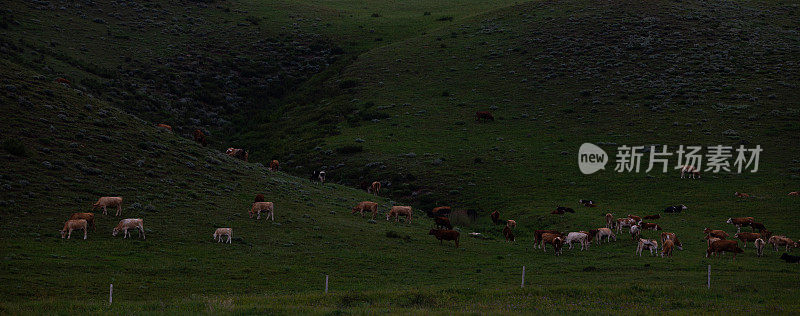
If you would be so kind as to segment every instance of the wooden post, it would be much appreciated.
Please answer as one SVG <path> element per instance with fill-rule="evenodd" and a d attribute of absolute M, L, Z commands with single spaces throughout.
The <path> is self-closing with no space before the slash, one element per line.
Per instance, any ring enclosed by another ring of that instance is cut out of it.
<path fill-rule="evenodd" d="M 328 285 L 329 277 L 327 274 L 325 277 L 325 292 L 327 295 L 328 291 Z"/>
<path fill-rule="evenodd" d="M 707 288 L 710 289 L 711 281 L 711 265 L 708 265 L 707 282 Z"/>
<path fill-rule="evenodd" d="M 113 284 L 110 284 L 109 293 L 109 305 L 111 305 L 113 300 Z"/>
<path fill-rule="evenodd" d="M 522 276 L 521 287 L 523 287 L 524 289 L 525 277 L 525 266 L 523 266 L 522 269 Z"/>

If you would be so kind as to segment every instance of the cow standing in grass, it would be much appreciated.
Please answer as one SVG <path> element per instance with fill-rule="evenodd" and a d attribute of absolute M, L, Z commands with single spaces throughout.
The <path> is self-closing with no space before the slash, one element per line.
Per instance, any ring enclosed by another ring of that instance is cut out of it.
<path fill-rule="evenodd" d="M 101 197 L 97 202 L 93 204 L 92 210 L 99 208 L 103 208 L 103 215 L 107 215 L 107 207 L 117 207 L 116 217 L 121 215 L 121 207 L 123 199 L 122 197 Z"/>

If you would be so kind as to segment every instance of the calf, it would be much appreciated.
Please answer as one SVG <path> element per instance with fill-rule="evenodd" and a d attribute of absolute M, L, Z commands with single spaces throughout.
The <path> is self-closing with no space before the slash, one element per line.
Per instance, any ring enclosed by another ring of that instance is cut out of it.
<path fill-rule="evenodd" d="M 734 196 L 736 197 L 745 198 L 750 198 L 750 195 L 745 193 L 735 192 Z"/>
<path fill-rule="evenodd" d="M 560 232 L 556 230 L 535 230 L 534 233 L 534 248 L 537 248 L 540 244 L 542 239 L 542 235 L 546 233 L 556 234 L 561 235 L 561 232 Z"/>
<path fill-rule="evenodd" d="M 730 218 L 725 222 L 729 224 L 733 224 L 737 229 L 737 233 L 740 232 L 741 227 L 746 226 L 750 226 L 751 223 L 755 221 L 753 217 L 742 217 L 738 218 Z"/>
<path fill-rule="evenodd" d="M 510 228 L 511 229 L 515 228 L 517 225 L 516 221 L 514 220 L 510 220 L 509 218 L 506 223 L 506 227 Z"/>
<path fill-rule="evenodd" d="M 212 235 L 214 239 L 218 242 L 223 242 L 223 236 L 227 236 L 227 243 L 231 244 L 232 236 L 232 228 L 217 228 L 213 235 Z"/>
<path fill-rule="evenodd" d="M 497 225 L 498 224 L 500 224 L 499 216 L 499 212 L 497 211 L 495 211 L 490 214 L 490 215 L 492 222 Z"/>
<path fill-rule="evenodd" d="M 514 242 L 515 240 L 515 236 L 512 231 L 507 225 L 506 227 L 504 227 L 502 232 L 506 240 L 507 241 Z"/>
<path fill-rule="evenodd" d="M 662 230 L 662 228 L 656 223 L 649 223 L 639 222 L 639 224 L 643 230 Z"/>
<path fill-rule="evenodd" d="M 662 255 L 661 253 L 662 258 L 666 256 L 671 258 L 674 246 L 674 245 L 673 241 L 668 239 L 664 243 L 663 241 L 662 251 Z"/>
<path fill-rule="evenodd" d="M 656 253 L 658 249 L 658 244 L 656 240 L 645 239 L 639 238 L 637 246 L 636 252 L 640 257 L 642 252 L 642 251 L 646 249 L 650 251 L 651 255 L 653 255 L 655 250 Z"/>
<path fill-rule="evenodd" d="M 743 248 L 746 248 L 746 244 L 749 242 L 753 242 L 758 239 L 762 239 L 763 237 L 762 235 L 758 233 L 744 232 L 739 232 L 741 233 L 736 233 L 733 237 L 734 239 L 738 239 L 740 240 L 744 243 Z"/>
<path fill-rule="evenodd" d="M 62 239 L 66 236 L 67 240 L 71 238 L 71 234 L 73 230 L 80 230 L 80 229 L 84 230 L 84 240 L 87 239 L 88 233 L 88 225 L 86 219 L 78 219 L 74 220 L 70 219 L 71 220 L 66 221 L 63 228 L 60 232 Z"/>
<path fill-rule="evenodd" d="M 439 240 L 441 245 L 443 240 L 453 240 L 455 243 L 455 247 L 458 248 L 459 246 L 459 235 L 460 235 L 458 231 L 450 230 L 432 229 L 429 231 L 429 235 L 433 235 Z"/>
<path fill-rule="evenodd" d="M 130 236 L 129 229 L 137 229 L 141 238 L 145 240 L 145 236 L 143 226 L 143 219 L 136 219 L 130 218 L 128 219 L 124 219 L 120 221 L 116 227 L 112 230 L 112 236 L 116 236 L 119 232 L 123 232 L 123 238 L 127 238 Z"/>
<path fill-rule="evenodd" d="M 686 206 L 681 204 L 682 205 L 672 206 L 668 206 L 670 207 L 665 208 L 665 213 L 679 213 L 688 209 Z"/>
<path fill-rule="evenodd" d="M 720 252 L 733 252 L 733 260 L 735 260 L 736 254 L 744 252 L 738 246 L 737 241 L 733 240 L 720 240 L 712 243 L 707 250 L 706 257 L 709 257 L 712 253 L 716 256 Z"/>
<path fill-rule="evenodd" d="M 790 239 L 784 236 L 773 236 L 768 239 L 767 243 L 773 245 L 773 249 L 777 252 L 778 250 L 778 246 L 785 246 L 785 251 L 789 252 L 791 248 L 795 246 L 795 243 Z"/>
<path fill-rule="evenodd" d="M 575 242 L 579 243 L 581 246 L 581 251 L 588 248 L 589 244 L 588 237 L 589 239 L 589 234 L 584 232 L 571 232 L 567 234 L 566 238 L 564 238 L 564 242 L 569 245 L 569 249 L 572 249 L 573 247 L 572 243 Z"/>
<path fill-rule="evenodd" d="M 708 236 L 705 237 L 714 237 L 719 238 L 725 240 L 730 235 L 725 232 L 726 231 L 718 230 L 712 230 L 708 228 L 705 228 L 703 232 Z"/>
<path fill-rule="evenodd" d="M 441 206 L 433 208 L 431 212 L 434 217 L 444 216 L 448 216 L 451 212 L 451 207 L 447 206 Z"/>
<path fill-rule="evenodd" d="M 672 241 L 674 246 L 679 250 L 683 250 L 682 248 L 682 244 L 679 240 L 674 233 L 667 232 L 664 232 L 660 234 L 662 243 L 663 244 L 668 240 Z"/>
<path fill-rule="evenodd" d="M 435 220 L 435 226 L 441 228 L 446 228 L 450 230 L 453 228 L 450 221 L 447 217 L 436 217 Z"/>
<path fill-rule="evenodd" d="M 680 167 L 680 171 L 681 177 L 682 179 L 686 177 L 691 179 L 700 178 L 700 171 L 696 168 L 694 166 L 686 165 L 685 165 Z"/>
<path fill-rule="evenodd" d="M 596 232 L 592 232 L 596 230 L 590 230 L 590 233 L 593 233 L 595 237 L 594 237 L 597 243 L 601 245 L 602 238 L 606 236 L 606 241 L 609 242 L 613 238 L 614 241 L 616 241 L 616 235 L 608 228 L 598 228 Z"/>
<path fill-rule="evenodd" d="M 781 259 L 783 260 L 787 263 L 800 263 L 800 256 L 796 256 L 790 255 L 786 253 L 783 253 L 780 258 Z"/>
<path fill-rule="evenodd" d="M 754 245 L 756 249 L 757 253 L 757 254 L 760 258 L 763 254 L 763 250 L 766 243 L 763 239 L 759 238 L 754 241 Z"/>
<path fill-rule="evenodd" d="M 260 220 L 261 215 L 262 211 L 267 212 L 267 219 L 272 219 L 274 222 L 274 206 L 273 202 L 254 202 L 249 212 L 249 216 L 251 219 L 255 215 L 257 215 L 257 220 Z"/>
<path fill-rule="evenodd" d="M 245 150 L 236 148 L 229 148 L 226 150 L 226 154 L 230 156 L 244 161 L 247 162 L 249 158 L 249 152 Z"/>
<path fill-rule="evenodd" d="M 653 220 L 662 218 L 659 216 L 661 215 L 656 214 L 652 215 L 647 215 L 642 218 L 642 219 Z"/>
<path fill-rule="evenodd" d="M 377 209 L 378 203 L 373 202 L 369 201 L 362 201 L 352 208 L 352 210 L 351 214 L 353 214 L 357 212 L 359 212 L 363 219 L 365 212 L 368 212 L 372 214 L 373 221 L 377 213 Z"/>
<path fill-rule="evenodd" d="M 411 223 L 412 215 L 412 208 L 409 206 L 393 206 L 387 214 L 386 218 L 387 222 L 393 215 L 395 217 L 395 221 L 398 222 L 401 215 L 406 217 L 406 222 L 410 224 Z"/>
<path fill-rule="evenodd" d="M 490 121 L 494 121 L 494 118 L 492 114 L 488 111 L 478 111 L 475 113 L 476 121 L 480 121 L 482 120 L 483 122 Z"/>
<path fill-rule="evenodd" d="M 117 207 L 116 217 L 121 215 L 121 207 L 123 199 L 122 197 L 100 197 L 98 202 L 94 203 L 92 209 L 93 210 L 97 209 L 102 207 L 103 211 L 103 215 L 107 215 L 107 207 Z"/>
<path fill-rule="evenodd" d="M 69 220 L 76 220 L 81 219 L 86 220 L 87 223 L 89 228 L 93 229 L 93 231 L 97 231 L 94 223 L 94 219 L 95 217 L 93 213 L 74 213 L 70 216 Z"/>
<path fill-rule="evenodd" d="M 560 255 L 561 253 L 563 241 L 561 234 L 543 233 L 542 236 L 541 247 L 546 253 L 546 244 L 552 244 L 555 251 L 555 255 Z"/>
<path fill-rule="evenodd" d="M 369 193 L 371 193 L 375 195 L 378 195 L 381 188 L 381 183 L 377 181 L 374 181 L 370 186 L 367 191 Z"/>
<path fill-rule="evenodd" d="M 269 171 L 278 171 L 280 166 L 280 164 L 278 160 L 272 160 L 270 163 Z"/>
<path fill-rule="evenodd" d="M 193 132 L 193 137 L 194 141 L 202 145 L 203 146 L 207 146 L 207 143 L 206 136 L 201 130 L 197 129 Z"/>
<path fill-rule="evenodd" d="M 614 228 L 614 221 L 613 214 L 609 213 L 608 212 L 605 216 L 606 224 L 606 228 L 610 228 L 608 229 Z"/>

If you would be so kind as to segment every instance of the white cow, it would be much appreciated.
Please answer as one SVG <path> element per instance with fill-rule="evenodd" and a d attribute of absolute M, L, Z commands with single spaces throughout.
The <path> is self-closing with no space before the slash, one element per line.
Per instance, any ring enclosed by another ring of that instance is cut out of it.
<path fill-rule="evenodd" d="M 565 239 L 565 244 L 566 242 L 569 246 L 569 250 L 573 248 L 572 242 L 576 242 L 580 243 L 581 247 L 581 250 L 588 249 L 589 245 L 588 238 L 588 234 L 580 232 L 570 232 Z"/>
<path fill-rule="evenodd" d="M 215 232 L 212 236 L 213 236 L 214 240 L 221 242 L 223 241 L 223 236 L 227 236 L 227 243 L 231 244 L 232 234 L 232 228 L 217 228 Z"/>
<path fill-rule="evenodd" d="M 145 240 L 145 236 L 143 226 L 143 219 L 136 219 L 130 218 L 121 220 L 117 226 L 113 229 L 112 236 L 116 236 L 119 232 L 123 232 L 123 236 L 126 238 L 130 236 L 129 229 L 137 229 L 141 238 Z"/>

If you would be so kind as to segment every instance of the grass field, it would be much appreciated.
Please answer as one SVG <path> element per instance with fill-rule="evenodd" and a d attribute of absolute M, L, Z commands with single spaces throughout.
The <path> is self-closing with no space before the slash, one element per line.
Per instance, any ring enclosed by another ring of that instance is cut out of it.
<path fill-rule="evenodd" d="M 739 257 L 705 258 L 704 227 L 736 231 L 726 218 L 751 215 L 773 232 L 799 239 L 800 199 L 786 194 L 800 189 L 800 120 L 798 116 L 798 6 L 787 1 L 670 1 L 654 3 L 427 1 L 401 2 L 191 2 L 150 2 L 142 6 L 98 4 L 90 9 L 72 4 L 19 2 L 4 11 L 0 65 L 1 162 L 0 183 L 0 313 L 316 313 L 511 313 L 515 312 L 646 313 L 798 313 L 800 264 L 785 264 L 771 248 L 758 258 L 751 243 Z M 758 173 L 706 173 L 698 180 L 679 179 L 678 173 L 616 173 L 612 162 L 594 175 L 581 175 L 576 163 L 577 149 L 583 142 L 599 143 L 613 158 L 617 145 L 762 145 Z M 585 230 L 604 226 L 603 215 L 611 210 L 618 217 L 662 213 L 658 224 L 679 236 L 685 248 L 666 259 L 634 255 L 636 243 L 623 231 L 613 243 L 566 251 L 560 256 L 531 247 L 534 229 Z M 88 240 L 62 240 L 58 232 L 71 212 L 88 211 L 99 196 L 124 196 L 123 218 L 144 218 L 147 240 L 114 238 L 110 231 L 120 218 L 101 215 Z M 433 222 L 424 213 L 436 204 L 478 212 L 477 220 L 460 218 L 461 248 L 426 235 Z M 275 222 L 248 218 L 247 211 L 257 192 L 276 204 Z M 516 243 L 505 243 L 500 229 L 485 215 L 495 210 L 518 223 Z M 384 212 L 393 204 L 415 206 L 413 223 L 386 222 Z M 375 224 L 350 213 L 350 207 L 366 199 L 381 203 Z M 230 144 L 251 148 L 251 163 L 240 162 L 219 152 Z M 195 127 L 212 132 L 212 146 L 204 149 L 185 137 Z M 215 227 L 233 227 L 235 240 L 228 246 L 210 239 Z M 383 197 L 374 197 L 354 187 L 374 179 L 384 181 Z M 307 171 L 327 167 L 330 183 L 323 185 L 307 181 Z M 269 172 L 259 162 L 279 158 L 285 171 Z M 495 122 L 475 123 L 474 112 L 492 110 Z M 665 206 L 685 204 L 690 208 L 681 214 L 663 214 Z M 557 205 L 575 208 L 576 214 L 549 215 Z M 153 127 L 161 121 L 175 124 L 176 134 Z M 599 208 L 581 208 L 577 199 L 594 199 Z M 108 307 L 108 286 L 114 284 L 114 303 Z M 69 77 L 74 85 L 55 84 L 56 77 Z M 712 268 L 712 289 L 706 289 L 708 265 Z M 733 197 L 735 191 L 752 194 L 750 200 Z M 521 267 L 526 266 L 525 286 L 520 288 Z M 138 12 L 129 19 L 108 14 Z M 329 293 L 324 293 L 324 276 L 330 276 Z M 470 238 L 469 232 L 481 232 L 487 239 Z M 282 90 L 266 97 L 257 90 Z M 224 74 L 240 70 L 241 74 L 224 80 Z M 181 96 L 201 101 L 180 104 Z"/>

